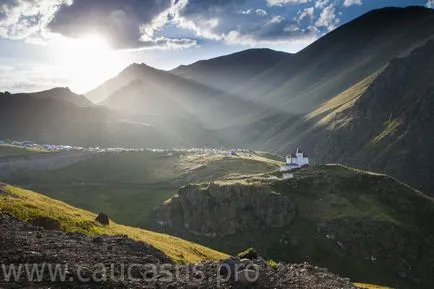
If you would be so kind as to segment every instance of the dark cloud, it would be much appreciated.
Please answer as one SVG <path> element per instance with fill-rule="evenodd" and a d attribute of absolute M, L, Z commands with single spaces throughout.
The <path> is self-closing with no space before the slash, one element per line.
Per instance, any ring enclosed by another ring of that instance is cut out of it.
<path fill-rule="evenodd" d="M 149 23 L 159 14 L 171 6 L 171 0 L 74 0 L 72 5 L 62 5 L 48 26 L 51 31 L 67 36 L 74 37 L 78 37 L 84 34 L 97 33 L 104 35 L 115 48 L 136 48 L 142 45 L 140 40 L 142 35 L 141 25 Z"/>

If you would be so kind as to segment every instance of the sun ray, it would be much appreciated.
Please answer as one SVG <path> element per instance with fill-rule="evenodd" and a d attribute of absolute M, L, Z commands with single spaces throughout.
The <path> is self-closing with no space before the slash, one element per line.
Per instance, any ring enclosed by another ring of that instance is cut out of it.
<path fill-rule="evenodd" d="M 70 77 L 72 85 L 78 90 L 83 92 L 92 89 L 104 81 L 116 75 L 122 68 L 122 64 L 121 53 L 114 50 L 109 46 L 107 41 L 102 36 L 95 34 L 90 34 L 83 37 L 74 39 L 69 38 L 65 38 L 60 41 L 56 51 L 60 57 L 67 74 Z"/>

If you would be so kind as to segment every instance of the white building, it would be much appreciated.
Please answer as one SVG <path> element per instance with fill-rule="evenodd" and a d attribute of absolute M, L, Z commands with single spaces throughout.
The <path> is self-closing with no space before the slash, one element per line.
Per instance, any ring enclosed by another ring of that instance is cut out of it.
<path fill-rule="evenodd" d="M 297 152 L 286 157 L 286 164 L 281 167 L 281 171 L 284 172 L 289 172 L 293 170 L 294 169 L 300 168 L 304 166 L 309 165 L 309 159 L 307 155 L 303 155 L 305 154 L 297 148 Z"/>
<path fill-rule="evenodd" d="M 286 172 L 282 174 L 282 179 L 286 180 L 289 179 L 293 179 L 294 177 L 293 173 L 287 172 Z"/>

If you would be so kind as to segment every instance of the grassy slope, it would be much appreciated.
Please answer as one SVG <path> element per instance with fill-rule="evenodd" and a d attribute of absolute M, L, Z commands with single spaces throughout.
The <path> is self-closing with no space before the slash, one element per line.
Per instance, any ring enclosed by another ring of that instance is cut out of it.
<path fill-rule="evenodd" d="M 371 170 L 384 172 L 400 179 L 429 195 L 434 195 L 434 182 L 431 174 L 434 169 L 432 157 L 434 153 L 434 139 L 432 133 L 434 102 L 434 81 L 430 75 L 434 75 L 434 58 L 432 54 L 434 47 L 434 41 L 430 41 L 422 47 L 417 49 L 407 56 L 393 60 L 384 69 L 380 70 L 372 83 L 360 83 L 352 87 L 344 94 L 336 97 L 322 106 L 326 109 L 334 109 L 333 104 L 350 100 L 350 96 L 358 91 L 363 93 L 353 106 L 343 106 L 344 110 L 336 111 L 326 117 L 316 130 L 309 134 L 300 142 L 303 147 L 316 157 L 319 162 L 324 163 L 333 161 Z M 366 84 L 370 85 L 367 90 L 360 89 Z"/>
<path fill-rule="evenodd" d="M 364 289 L 390 289 L 392 288 L 380 286 L 368 284 L 360 283 L 355 283 L 354 285 L 359 288 Z"/>
<path fill-rule="evenodd" d="M 40 149 L 38 149 L 24 148 L 12 145 L 2 144 L 0 144 L 0 158 L 15 157 L 29 156 L 32 155 L 39 153 L 45 153 L 48 152 Z"/>
<path fill-rule="evenodd" d="M 308 115 L 306 119 L 314 119 L 321 118 L 318 125 L 326 124 L 332 121 L 336 114 L 345 110 L 354 105 L 355 102 L 362 96 L 377 77 L 383 72 L 386 66 L 375 73 L 346 90 L 323 104 L 317 109 Z"/>
<path fill-rule="evenodd" d="M 38 172 L 21 172 L 9 178 L 5 182 L 40 191 L 49 196 L 66 202 L 75 206 L 97 212 L 103 212 L 118 222 L 134 226 L 146 226 L 148 222 L 150 211 L 173 195 L 178 188 L 189 183 L 211 181 L 225 176 L 229 174 L 254 174 L 274 170 L 279 166 L 280 162 L 268 159 L 256 154 L 240 154 L 236 156 L 219 155 L 208 155 L 196 153 L 157 153 L 145 151 L 146 152 L 128 152 L 117 154 L 105 154 L 96 156 L 89 160 L 77 163 L 57 170 Z"/>
<path fill-rule="evenodd" d="M 264 185 L 271 186 L 276 192 L 290 196 L 296 204 L 297 214 L 293 224 L 285 228 L 244 232 L 221 239 L 214 239 L 185 235 L 183 237 L 229 253 L 236 253 L 250 246 L 256 248 L 264 257 L 298 263 L 306 261 L 329 269 L 344 276 L 348 276 L 353 280 L 387 285 L 398 288 L 430 288 L 410 285 L 412 276 L 404 280 L 397 277 L 397 270 L 401 270 L 401 264 L 408 262 L 413 268 L 414 278 L 423 280 L 427 284 L 434 284 L 433 276 L 434 268 L 434 254 L 432 250 L 434 242 L 434 226 L 432 222 L 434 215 L 434 200 L 388 176 L 356 170 L 337 165 L 329 165 L 303 169 L 295 173 L 295 179 L 288 181 L 263 181 Z M 341 250 L 335 241 L 329 240 L 319 230 L 322 224 L 329 224 L 337 221 L 347 222 L 348 226 L 338 226 L 340 233 L 336 240 L 342 241 L 349 251 Z M 416 261 L 406 255 L 412 246 L 402 248 L 400 244 L 416 244 L 422 253 Z M 368 260 L 372 255 L 378 259 L 374 262 Z"/>
<path fill-rule="evenodd" d="M 62 230 L 68 232 L 79 232 L 92 235 L 120 235 L 125 234 L 134 239 L 146 242 L 162 251 L 175 261 L 180 262 L 197 262 L 205 260 L 219 260 L 227 257 L 227 255 L 187 241 L 166 235 L 117 224 L 112 222 L 109 227 L 105 227 L 101 226 L 95 222 L 96 215 L 88 211 L 83 210 L 70 206 L 63 202 L 57 201 L 34 192 L 7 185 L 2 185 L 2 189 L 7 195 L 0 195 L 0 211 L 4 211 L 12 214 L 22 220 L 27 221 L 40 216 L 49 217 L 60 221 L 62 225 Z"/>

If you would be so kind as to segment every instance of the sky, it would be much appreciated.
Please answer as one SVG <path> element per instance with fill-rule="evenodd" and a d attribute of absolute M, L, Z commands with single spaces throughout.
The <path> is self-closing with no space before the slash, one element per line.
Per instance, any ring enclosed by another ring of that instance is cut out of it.
<path fill-rule="evenodd" d="M 434 0 L 0 0 L 0 91 L 19 92 L 37 91 L 57 87 L 68 87 L 76 93 L 85 93 L 117 74 L 131 63 L 144 63 L 157 68 L 167 70 L 186 64 L 251 48 L 267 48 L 296 53 L 327 33 L 373 9 L 392 6 L 401 7 L 416 5 L 434 8 Z"/>

